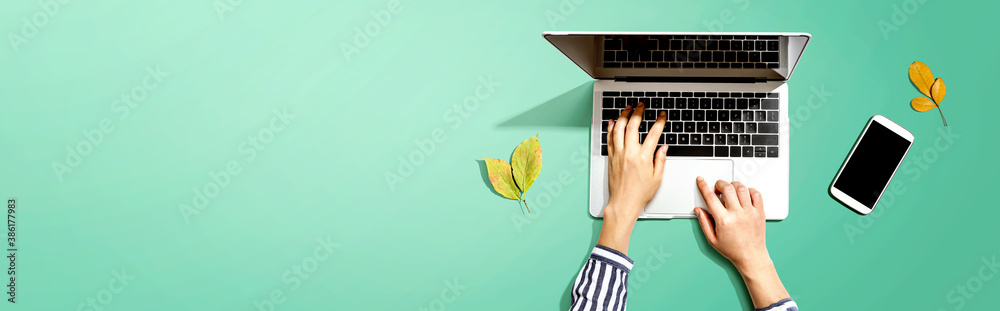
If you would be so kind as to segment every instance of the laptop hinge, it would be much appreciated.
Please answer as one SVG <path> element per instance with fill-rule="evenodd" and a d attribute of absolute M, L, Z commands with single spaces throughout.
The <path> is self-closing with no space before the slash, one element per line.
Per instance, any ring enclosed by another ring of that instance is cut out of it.
<path fill-rule="evenodd" d="M 624 82 L 676 82 L 699 83 L 765 83 L 769 81 L 767 78 L 753 77 L 655 77 L 639 76 L 637 77 L 615 77 L 615 81 Z"/>

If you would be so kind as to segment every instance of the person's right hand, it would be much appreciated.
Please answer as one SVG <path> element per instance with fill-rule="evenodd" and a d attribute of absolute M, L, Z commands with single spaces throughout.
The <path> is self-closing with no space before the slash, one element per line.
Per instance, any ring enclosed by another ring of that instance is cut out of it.
<path fill-rule="evenodd" d="M 708 243 L 729 260 L 742 272 L 748 270 L 772 265 L 765 243 L 765 216 L 761 193 L 738 182 L 729 183 L 722 180 L 717 181 L 713 187 L 709 185 L 700 175 L 697 179 L 697 184 L 711 215 L 701 208 L 694 209 Z M 718 193 L 722 193 L 722 201 L 719 200 Z"/>

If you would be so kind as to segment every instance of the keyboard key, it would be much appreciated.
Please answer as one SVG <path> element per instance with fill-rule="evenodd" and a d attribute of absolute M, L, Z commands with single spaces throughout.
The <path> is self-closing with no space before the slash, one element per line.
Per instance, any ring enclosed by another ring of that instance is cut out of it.
<path fill-rule="evenodd" d="M 733 63 L 736 62 L 737 58 L 737 52 L 725 52 L 725 56 L 724 60 L 729 63 Z"/>
<path fill-rule="evenodd" d="M 742 109 L 760 109 L 760 104 L 761 100 L 756 98 L 752 98 L 754 99 L 749 99 L 749 103 L 748 107 Z"/>
<path fill-rule="evenodd" d="M 731 111 L 729 111 L 729 117 L 731 121 L 740 121 L 743 119 L 741 118 L 742 114 L 741 111 L 733 110 Z"/>
<path fill-rule="evenodd" d="M 766 112 L 764 111 L 755 111 L 755 120 L 758 121 L 766 121 Z"/>
<path fill-rule="evenodd" d="M 670 92 L 669 95 L 671 97 L 681 97 L 681 93 L 679 92 Z"/>
<path fill-rule="evenodd" d="M 708 132 L 708 122 L 697 122 L 696 127 L 696 131 L 700 133 L 704 133 Z"/>
<path fill-rule="evenodd" d="M 758 123 L 758 127 L 757 132 L 762 133 L 778 133 L 779 129 L 779 124 L 777 123 Z"/>
<path fill-rule="evenodd" d="M 742 114 L 743 114 L 742 119 L 744 121 L 754 121 L 753 115 L 753 111 L 743 111 Z"/>
<path fill-rule="evenodd" d="M 763 109 L 767 109 L 774 110 L 779 109 L 779 100 L 777 99 L 761 99 L 761 108 Z"/>
<path fill-rule="evenodd" d="M 738 140 L 738 135 L 736 134 L 728 134 L 726 135 L 727 139 L 727 144 L 730 145 L 738 145 L 739 141 Z"/>
<path fill-rule="evenodd" d="M 716 145 L 725 145 L 726 143 L 726 135 L 724 134 L 715 134 L 715 139 Z"/>
<path fill-rule="evenodd" d="M 720 123 L 721 122 L 709 122 L 708 129 L 709 132 L 712 133 L 720 133 L 721 128 Z"/>
<path fill-rule="evenodd" d="M 721 121 L 729 121 L 729 111 L 727 110 L 721 110 L 719 111 L 718 112 L 718 120 Z"/>
<path fill-rule="evenodd" d="M 638 98 L 632 97 L 630 97 L 626 99 L 626 103 L 634 107 L 637 106 L 638 102 Z"/>
<path fill-rule="evenodd" d="M 746 124 L 746 133 L 757 133 L 757 123 L 752 123 L 752 122 Z"/>
<path fill-rule="evenodd" d="M 656 62 L 662 62 L 663 60 L 663 51 L 653 51 L 651 56 L 651 61 Z"/>
<path fill-rule="evenodd" d="M 685 98 L 677 98 L 675 101 L 675 107 L 678 109 L 684 109 L 688 108 L 687 99 Z"/>
<path fill-rule="evenodd" d="M 622 109 L 625 108 L 626 104 L 626 99 L 622 97 L 617 97 L 619 98 L 615 98 L 615 104 L 614 108 Z"/>
<path fill-rule="evenodd" d="M 755 41 L 755 50 L 760 51 L 766 50 L 766 46 L 767 42 L 765 41 Z"/>
<path fill-rule="evenodd" d="M 708 98 L 701 98 L 699 102 L 699 107 L 697 108 L 704 109 L 711 109 L 711 103 L 712 99 Z"/>
<path fill-rule="evenodd" d="M 643 133 L 647 132 L 647 124 L 651 124 L 648 122 L 643 122 L 641 121 L 637 124 L 639 124 L 637 128 L 638 128 L 638 132 Z M 642 141 L 641 139 L 640 142 Z"/>
<path fill-rule="evenodd" d="M 721 133 L 733 133 L 732 122 L 721 122 Z"/>
<path fill-rule="evenodd" d="M 667 156 L 698 156 L 709 157 L 713 156 L 713 147 L 709 146 L 670 146 L 667 151 Z"/>
<path fill-rule="evenodd" d="M 612 97 L 604 97 L 603 100 L 602 107 L 605 108 L 613 108 L 614 106 L 614 98 Z"/>
<path fill-rule="evenodd" d="M 674 98 L 665 98 L 663 101 L 663 108 L 667 109 L 671 109 L 675 108 L 675 104 Z"/>
<path fill-rule="evenodd" d="M 778 157 L 778 148 L 780 147 L 767 147 L 767 157 Z"/>
<path fill-rule="evenodd" d="M 761 60 L 764 62 L 779 62 L 779 52 L 765 52 L 761 53 Z"/>
<path fill-rule="evenodd" d="M 680 119 L 680 110 L 669 110 L 669 114 L 668 112 L 670 122 L 671 121 L 679 121 Z"/>
<path fill-rule="evenodd" d="M 715 147 L 715 156 L 718 157 L 728 157 L 729 155 L 729 148 L 724 146 L 719 146 L 721 147 Z"/>
<path fill-rule="evenodd" d="M 712 105 L 711 109 L 723 109 L 723 103 L 724 99 L 720 98 L 716 98 L 712 99 Z"/>
<path fill-rule="evenodd" d="M 602 145 L 601 148 L 601 154 L 602 156 L 606 156 L 608 155 L 607 148 L 609 146 L 605 145 Z"/>
<path fill-rule="evenodd" d="M 700 134 L 691 134 L 690 140 L 690 144 L 695 145 L 701 145 L 702 143 L 702 139 L 701 141 L 702 135 Z"/>
<path fill-rule="evenodd" d="M 646 104 L 648 105 L 651 101 L 650 102 L 650 98 L 644 97 L 639 99 L 639 103 Z"/>
<path fill-rule="evenodd" d="M 766 97 L 766 93 L 756 92 L 755 94 L 754 92 L 754 97 L 758 98 L 762 98 Z"/>
<path fill-rule="evenodd" d="M 742 147 L 742 157 L 753 157 L 753 147 Z"/>
<path fill-rule="evenodd" d="M 709 110 L 707 111 L 706 112 L 706 121 L 717 121 L 718 119 L 718 111 L 714 110 Z"/>
<path fill-rule="evenodd" d="M 652 98 L 651 101 L 650 107 L 655 109 L 659 109 L 663 108 L 663 98 L 656 97 L 658 98 Z"/>
<path fill-rule="evenodd" d="M 779 51 L 779 41 L 767 41 L 767 50 L 770 51 Z"/>
<path fill-rule="evenodd" d="M 779 96 L 779 94 L 777 93 L 768 93 L 767 96 L 769 98 L 778 98 Z"/>
<path fill-rule="evenodd" d="M 603 96 L 613 96 L 611 97 L 617 96 L 621 96 L 621 93 L 617 91 L 604 91 L 603 94 Z"/>
<path fill-rule="evenodd" d="M 602 119 L 606 120 L 611 119 L 618 119 L 620 112 L 619 110 L 615 109 L 606 109 L 602 111 Z"/>
<path fill-rule="evenodd" d="M 671 125 L 671 132 L 678 133 L 684 132 L 683 131 L 683 122 L 672 122 Z"/>
<path fill-rule="evenodd" d="M 678 138 L 677 139 L 677 143 L 680 144 L 684 145 L 689 144 L 689 135 L 687 134 L 677 134 Z"/>
<path fill-rule="evenodd" d="M 644 113 L 643 119 L 646 120 L 656 120 L 658 111 L 654 110 L 645 110 Z"/>
<path fill-rule="evenodd" d="M 766 148 L 764 147 L 754 147 L 754 156 L 757 157 L 766 157 Z"/>
<path fill-rule="evenodd" d="M 739 137 L 739 141 L 740 145 L 749 145 L 750 143 L 750 135 L 748 134 L 740 134 Z"/>
<path fill-rule="evenodd" d="M 684 121 L 691 121 L 693 118 L 693 111 L 691 110 L 682 110 L 681 115 L 681 119 Z"/>
<path fill-rule="evenodd" d="M 747 98 L 751 98 L 755 97 L 755 93 L 749 92 L 744 92 L 743 94 L 742 92 L 742 97 Z"/>
<path fill-rule="evenodd" d="M 718 50 L 729 50 L 731 46 L 731 41 L 725 40 L 723 41 L 719 41 L 718 44 Z"/>
<path fill-rule="evenodd" d="M 694 122 L 684 122 L 684 132 L 691 133 L 696 131 L 696 123 Z"/>
<path fill-rule="evenodd" d="M 778 145 L 778 135 L 768 135 L 756 134 L 752 136 L 752 145 Z"/>
<path fill-rule="evenodd" d="M 704 134 L 702 138 L 702 143 L 705 145 L 713 145 L 714 143 L 714 135 L 712 134 Z"/>
<path fill-rule="evenodd" d="M 682 97 L 693 97 L 693 92 L 681 92 L 679 96 Z"/>
<path fill-rule="evenodd" d="M 733 110 L 731 109 L 736 109 L 736 100 L 738 99 L 732 98 L 726 98 L 724 102 L 724 109 L 728 109 Z"/>
<path fill-rule="evenodd" d="M 693 114 L 693 119 L 696 121 L 705 121 L 705 110 L 695 110 Z"/>
<path fill-rule="evenodd" d="M 694 92 L 693 95 L 693 97 L 705 97 L 705 92 Z"/>
<path fill-rule="evenodd" d="M 655 97 L 657 96 L 657 92 L 645 92 L 645 96 L 648 97 Z"/>
<path fill-rule="evenodd" d="M 778 118 L 778 111 L 767 111 L 767 121 L 771 121 L 775 122 L 779 121 Z"/>
<path fill-rule="evenodd" d="M 744 98 L 740 98 L 736 100 L 736 105 L 735 109 L 739 109 L 743 110 L 748 109 L 748 99 Z M 730 108 L 728 109 L 732 109 L 734 108 Z"/>
<path fill-rule="evenodd" d="M 736 122 L 735 124 L 734 122 L 733 131 L 735 133 L 744 133 L 744 123 L 740 122 Z"/>
<path fill-rule="evenodd" d="M 664 138 L 665 144 L 669 145 L 673 145 L 677 144 L 677 134 L 664 134 Z"/>
<path fill-rule="evenodd" d="M 756 63 L 760 62 L 761 61 L 761 57 L 760 52 L 750 52 L 749 55 L 749 62 Z"/>
<path fill-rule="evenodd" d="M 608 123 L 607 119 L 603 120 L 602 121 L 602 132 L 606 133 L 608 130 Z"/>
<path fill-rule="evenodd" d="M 706 97 L 718 97 L 718 92 L 707 92 L 706 95 Z"/>
<path fill-rule="evenodd" d="M 737 59 L 736 57 L 737 62 L 744 63 L 749 61 L 749 52 L 737 52 Z"/>

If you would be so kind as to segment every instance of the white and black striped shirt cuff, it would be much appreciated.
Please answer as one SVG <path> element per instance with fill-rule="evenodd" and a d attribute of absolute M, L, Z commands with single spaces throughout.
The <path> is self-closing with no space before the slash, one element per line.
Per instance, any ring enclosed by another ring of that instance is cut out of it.
<path fill-rule="evenodd" d="M 623 270 L 629 273 L 633 266 L 633 260 L 620 252 L 610 248 L 600 245 L 596 245 L 591 254 L 591 258 L 598 260 Z"/>

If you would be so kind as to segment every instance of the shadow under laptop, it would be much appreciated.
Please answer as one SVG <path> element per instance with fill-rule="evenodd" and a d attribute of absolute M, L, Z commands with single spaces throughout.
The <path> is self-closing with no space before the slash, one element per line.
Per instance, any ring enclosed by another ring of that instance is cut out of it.
<path fill-rule="evenodd" d="M 498 127 L 536 127 L 540 126 L 553 127 L 576 127 L 589 128 L 593 109 L 593 81 L 588 81 L 576 87 L 543 103 L 499 124 Z"/>

